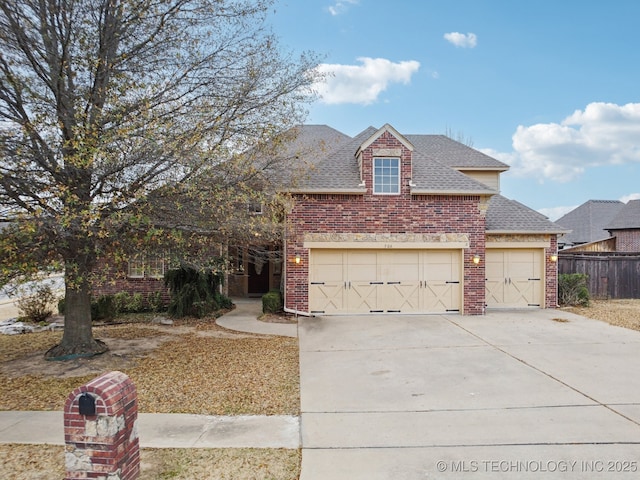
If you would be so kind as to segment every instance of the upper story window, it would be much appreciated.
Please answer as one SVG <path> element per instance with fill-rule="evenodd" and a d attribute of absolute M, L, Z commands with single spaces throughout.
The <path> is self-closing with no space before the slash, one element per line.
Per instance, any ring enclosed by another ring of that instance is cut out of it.
<path fill-rule="evenodd" d="M 400 194 L 400 160 L 397 158 L 374 158 L 374 179 L 373 194 Z"/>

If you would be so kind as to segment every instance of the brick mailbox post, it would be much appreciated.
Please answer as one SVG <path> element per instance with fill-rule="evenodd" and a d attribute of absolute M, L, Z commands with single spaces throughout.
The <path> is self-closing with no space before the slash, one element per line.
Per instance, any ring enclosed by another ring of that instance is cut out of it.
<path fill-rule="evenodd" d="M 136 426 L 137 414 L 137 398 L 135 386 L 128 376 L 121 372 L 114 371 L 99 376 L 88 383 L 75 389 L 67 398 L 64 410 L 64 429 L 66 448 L 65 457 L 66 473 L 65 480 L 87 479 L 104 480 L 133 480 L 138 478 L 140 472 L 139 443 Z"/>

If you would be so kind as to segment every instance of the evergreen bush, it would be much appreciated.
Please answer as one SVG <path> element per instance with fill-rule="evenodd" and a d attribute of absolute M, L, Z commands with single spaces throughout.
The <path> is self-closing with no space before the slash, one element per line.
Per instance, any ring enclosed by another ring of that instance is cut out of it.
<path fill-rule="evenodd" d="M 262 296 L 262 307 L 263 313 L 277 313 L 281 311 L 283 306 L 282 297 L 278 290 L 273 290 Z"/>
<path fill-rule="evenodd" d="M 587 280 L 588 278 L 586 274 L 560 274 L 558 278 L 558 300 L 560 305 L 565 306 L 588 306 L 590 302 L 590 295 L 587 286 Z"/>
<path fill-rule="evenodd" d="M 178 268 L 167 271 L 165 275 L 165 285 L 169 287 L 171 298 L 168 308 L 168 312 L 171 316 L 179 318 L 189 316 L 201 318 L 221 308 L 230 308 L 231 300 L 219 293 L 219 288 L 222 284 L 223 278 L 222 273 L 209 270 L 198 270 L 192 267 L 184 265 Z"/>

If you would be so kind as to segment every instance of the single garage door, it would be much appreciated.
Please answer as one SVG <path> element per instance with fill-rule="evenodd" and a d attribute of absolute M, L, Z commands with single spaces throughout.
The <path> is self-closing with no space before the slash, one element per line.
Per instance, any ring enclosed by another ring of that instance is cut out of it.
<path fill-rule="evenodd" d="M 485 301 L 488 308 L 514 308 L 537 307 L 543 306 L 544 251 L 540 249 L 486 249 L 486 288 Z"/>
<path fill-rule="evenodd" d="M 309 305 L 311 313 L 322 314 L 393 313 L 433 313 L 458 312 L 461 307 L 461 250 L 367 250 L 311 249 L 310 257 Z"/>

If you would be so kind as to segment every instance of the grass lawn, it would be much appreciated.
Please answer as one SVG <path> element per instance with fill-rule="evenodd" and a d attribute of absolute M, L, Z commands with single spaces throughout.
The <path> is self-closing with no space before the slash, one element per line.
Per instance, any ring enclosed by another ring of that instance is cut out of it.
<path fill-rule="evenodd" d="M 93 358 L 59 362 L 44 361 L 43 353 L 60 340 L 61 332 L 43 332 L 14 336 L 0 335 L 0 410 L 62 410 L 67 396 L 72 390 L 107 371 L 118 370 L 127 374 L 137 387 L 140 412 L 189 413 L 220 415 L 258 415 L 299 414 L 299 379 L 297 339 L 247 334 L 229 331 L 216 325 L 214 318 L 199 320 L 180 320 L 169 326 L 152 324 L 149 316 L 132 316 L 120 319 L 121 324 L 94 327 L 94 336 L 106 342 L 110 348 L 109 352 Z M 298 450 L 262 449 L 143 449 L 141 457 L 142 479 L 298 479 L 301 454 Z M 64 475 L 64 447 L 36 445 L 0 445 L 0 478 L 58 480 Z"/>

